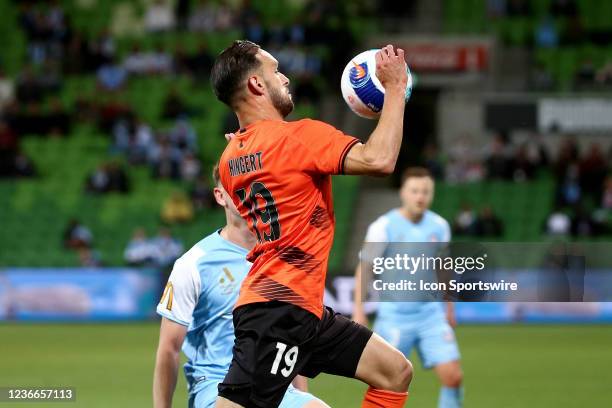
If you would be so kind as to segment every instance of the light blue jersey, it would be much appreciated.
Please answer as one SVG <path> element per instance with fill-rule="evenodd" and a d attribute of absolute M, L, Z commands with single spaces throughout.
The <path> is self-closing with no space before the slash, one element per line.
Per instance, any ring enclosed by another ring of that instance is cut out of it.
<path fill-rule="evenodd" d="M 442 303 L 436 302 L 380 302 L 376 320 L 373 330 L 409 357 L 413 347 L 417 350 L 423 364 L 427 368 L 459 359 L 459 353 L 453 330 L 447 322 Z M 381 216 L 369 227 L 365 241 L 385 244 L 375 246 L 376 254 L 367 254 L 376 256 L 393 257 L 399 251 L 414 251 L 411 256 L 436 256 L 442 245 L 420 245 L 420 243 L 444 243 L 450 241 L 451 235 L 447 221 L 432 211 L 426 211 L 419 222 L 415 223 L 406 218 L 397 208 Z M 406 243 L 415 243 L 414 247 L 407 247 Z"/>
<path fill-rule="evenodd" d="M 176 261 L 160 303 L 157 308 L 157 313 L 170 320 L 188 327 L 187 333 L 182 349 L 188 359 L 184 367 L 190 395 L 189 407 L 201 408 L 214 406 L 217 394 L 217 384 L 223 380 L 230 366 L 234 341 L 234 332 L 232 312 L 238 296 L 240 287 L 251 266 L 246 257 L 248 250 L 225 239 L 217 231 L 199 242 Z M 289 408 L 299 408 L 316 397 L 290 388 L 280 407 Z"/>
<path fill-rule="evenodd" d="M 375 256 L 394 257 L 397 251 L 393 246 L 394 243 L 440 243 L 449 242 L 451 237 L 449 224 L 446 220 L 434 212 L 427 210 L 419 222 L 415 223 L 406 218 L 398 209 L 393 209 L 381 216 L 369 226 L 365 241 L 368 242 L 387 243 L 387 246 L 380 246 Z M 387 317 L 414 315 L 426 316 L 435 313 L 442 313 L 441 303 L 431 302 L 398 302 L 381 302 L 378 311 L 378 317 Z M 440 246 L 434 245 L 419 245 L 412 256 L 420 256 L 423 252 L 425 256 L 437 256 L 433 251 L 439 250 Z M 403 251 L 407 245 L 401 245 Z M 433 253 L 425 253 L 430 250 Z"/>

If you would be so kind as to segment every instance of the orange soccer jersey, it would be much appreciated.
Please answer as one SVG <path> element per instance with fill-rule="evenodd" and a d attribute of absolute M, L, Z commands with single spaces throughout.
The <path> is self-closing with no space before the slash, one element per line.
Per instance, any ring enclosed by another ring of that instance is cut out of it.
<path fill-rule="evenodd" d="M 246 304 L 274 300 L 288 302 L 307 310 L 321 318 L 323 310 L 322 301 L 329 254 L 332 246 L 335 223 L 332 198 L 331 175 L 342 173 L 345 159 L 350 148 L 360 141 L 322 122 L 307 119 L 293 122 L 270 120 L 258 121 L 239 131 L 234 139 L 230 141 L 221 157 L 219 167 L 222 184 L 258 239 L 258 243 L 246 258 L 254 264 L 243 283 L 236 307 Z"/>

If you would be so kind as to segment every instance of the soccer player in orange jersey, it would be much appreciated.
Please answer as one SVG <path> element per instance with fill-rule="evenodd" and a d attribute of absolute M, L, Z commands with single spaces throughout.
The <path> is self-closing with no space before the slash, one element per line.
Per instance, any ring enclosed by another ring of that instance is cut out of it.
<path fill-rule="evenodd" d="M 269 53 L 250 41 L 236 41 L 216 58 L 211 75 L 211 82 L 218 99 L 230 106 L 238 117 L 240 129 L 230 141 L 220 159 L 221 182 L 259 241 L 246 258 L 254 264 L 243 283 L 233 316 L 236 337 L 231 366 L 220 387 L 216 407 L 272 408 L 278 406 L 288 386 L 297 374 L 313 377 L 322 372 L 360 379 L 369 385 L 362 407 L 403 408 L 412 374 L 412 365 L 402 354 L 368 329 L 324 307 L 322 300 L 328 260 L 334 232 L 331 174 L 387 175 L 393 172 L 402 140 L 407 74 L 403 50 L 388 45 L 376 54 L 376 75 L 385 89 L 385 102 L 378 125 L 365 144 L 322 122 L 307 119 L 293 122 L 283 121 L 293 108 L 288 79 L 278 69 L 278 61 Z"/>

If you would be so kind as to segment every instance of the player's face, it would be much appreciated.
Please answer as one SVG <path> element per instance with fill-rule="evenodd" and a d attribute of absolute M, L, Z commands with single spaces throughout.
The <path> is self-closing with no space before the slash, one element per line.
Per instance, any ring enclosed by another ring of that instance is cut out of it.
<path fill-rule="evenodd" d="M 259 50 L 258 58 L 262 61 L 263 77 L 271 101 L 276 110 L 284 117 L 290 114 L 294 110 L 294 105 L 291 94 L 289 90 L 289 79 L 278 70 L 278 61 L 270 54 L 264 50 Z"/>
<path fill-rule="evenodd" d="M 432 202 L 434 193 L 434 181 L 429 177 L 409 177 L 404 183 L 400 191 L 400 196 L 403 208 L 413 215 L 422 215 L 430 206 Z"/>

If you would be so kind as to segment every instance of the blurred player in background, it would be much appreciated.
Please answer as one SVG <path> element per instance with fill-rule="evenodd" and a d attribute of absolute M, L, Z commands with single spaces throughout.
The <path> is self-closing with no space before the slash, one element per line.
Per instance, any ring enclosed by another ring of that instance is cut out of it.
<path fill-rule="evenodd" d="M 293 378 L 298 374 L 313 377 L 322 372 L 360 379 L 369 385 L 362 407 L 403 408 L 412 374 L 411 364 L 400 352 L 369 330 L 323 306 L 323 295 L 328 260 L 333 240 L 334 226 L 331 181 L 331 174 L 355 174 L 388 175 L 394 170 L 402 140 L 407 76 L 404 52 L 389 45 L 376 54 L 376 74 L 386 91 L 384 104 L 378 125 L 365 145 L 325 123 L 308 119 L 292 122 L 283 121 L 293 108 L 288 79 L 278 70 L 278 60 L 250 41 L 237 41 L 218 56 L 212 69 L 211 80 L 217 98 L 231 107 L 236 114 L 241 128 L 229 143 L 220 160 L 220 175 L 223 186 L 259 241 L 247 257 L 254 264 L 243 284 L 233 316 L 236 336 L 232 362 L 227 375 L 220 385 L 218 407 L 276 408 Z"/>
<path fill-rule="evenodd" d="M 218 167 L 214 167 L 213 176 L 215 182 L 214 195 L 218 204 L 225 208 L 227 225 L 202 240 L 176 261 L 157 311 L 162 317 L 154 378 L 153 395 L 155 408 L 170 408 L 177 380 L 181 347 L 189 359 L 184 368 L 189 390 L 189 408 L 208 408 L 213 406 L 217 397 L 217 386 L 227 373 L 232 357 L 232 349 L 234 342 L 234 330 L 232 322 L 232 310 L 237 299 L 240 286 L 251 265 L 246 259 L 247 252 L 255 245 L 255 239 L 221 185 L 218 175 Z M 280 408 L 329 408 L 326 404 L 309 394 L 291 386 L 284 395 Z M 301 387 L 305 388 L 305 379 L 300 376 Z"/>
<path fill-rule="evenodd" d="M 409 357 L 412 348 L 416 347 L 424 367 L 434 369 L 442 384 L 438 408 L 457 408 L 462 406 L 462 374 L 459 351 L 452 327 L 455 326 L 454 307 L 451 302 L 446 302 L 446 315 L 443 304 L 436 302 L 380 302 L 373 330 Z M 387 243 L 410 242 L 417 243 L 440 242 L 449 242 L 451 237 L 450 228 L 446 220 L 429 209 L 434 195 L 434 180 L 429 171 L 423 168 L 414 167 L 406 170 L 403 176 L 403 182 L 400 192 L 402 206 L 385 213 L 369 226 L 365 239 L 366 243 Z M 368 279 L 361 280 L 361 263 L 355 272 L 355 298 L 353 318 L 356 322 L 366 325 L 368 321 L 363 309 L 362 283 Z M 380 256 L 389 256 L 389 245 L 379 244 L 367 248 L 368 258 Z M 428 246 L 424 244 L 419 248 L 439 248 L 434 245 Z M 372 249 L 379 253 L 373 254 Z"/>

